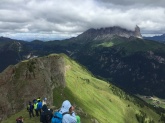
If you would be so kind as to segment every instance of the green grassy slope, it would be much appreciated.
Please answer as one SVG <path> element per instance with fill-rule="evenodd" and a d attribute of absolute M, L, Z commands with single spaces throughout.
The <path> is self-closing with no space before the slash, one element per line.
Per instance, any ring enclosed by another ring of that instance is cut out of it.
<path fill-rule="evenodd" d="M 66 67 L 66 86 L 67 87 L 63 88 L 54 89 L 54 101 L 53 103 L 55 107 L 60 108 L 61 105 L 64 100 L 68 99 L 76 108 L 78 115 L 80 115 L 82 123 L 91 123 L 92 119 L 96 119 L 101 123 L 138 123 L 138 119 L 140 123 L 157 123 L 160 118 L 160 116 L 151 110 L 147 107 L 139 104 L 133 97 L 131 97 L 124 92 L 118 88 L 104 81 L 97 79 L 89 72 L 83 67 L 78 64 L 74 61 L 67 57 L 68 56 L 62 55 L 65 57 Z M 26 110 L 22 110 L 22 111 L 12 116 L 2 123 L 13 123 L 18 116 L 22 115 L 25 119 L 25 123 L 39 123 L 39 118 L 37 117 L 30 119 L 29 118 L 28 113 Z"/>
<path fill-rule="evenodd" d="M 115 46 L 116 48 L 120 47 L 125 49 L 128 53 L 140 52 L 153 51 L 160 52 L 158 51 L 165 52 L 164 46 L 165 45 L 159 42 L 147 40 L 135 38 L 136 39 L 132 38 L 134 39 L 128 39 L 116 37 L 114 39 L 102 42 L 98 42 L 98 44 L 96 45 L 94 44 L 95 47 L 101 46 L 104 47 L 111 47 Z"/>
<path fill-rule="evenodd" d="M 66 77 L 67 87 L 64 89 L 59 90 L 55 90 L 54 95 L 54 102 L 55 106 L 60 107 L 63 100 L 68 99 L 70 100 L 72 104 L 75 104 L 78 108 L 80 107 L 83 111 L 83 112 L 87 113 L 87 116 L 84 116 L 83 113 L 80 113 L 83 122 L 85 119 L 86 121 L 85 123 L 89 122 L 90 123 L 92 118 L 96 118 L 99 122 L 104 123 L 108 122 L 117 123 L 138 123 L 136 116 L 140 115 L 145 114 L 146 114 L 146 121 L 150 119 L 151 121 L 152 119 L 156 122 L 158 122 L 159 118 L 159 116 L 145 106 L 144 107 L 137 104 L 135 100 L 119 89 L 110 84 L 95 78 L 84 68 L 80 66 L 75 62 L 71 60 L 68 58 L 66 58 Z"/>

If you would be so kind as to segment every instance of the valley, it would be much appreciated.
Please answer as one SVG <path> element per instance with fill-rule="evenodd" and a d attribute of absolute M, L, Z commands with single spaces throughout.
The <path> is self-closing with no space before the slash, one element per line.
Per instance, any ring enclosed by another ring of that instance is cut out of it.
<path fill-rule="evenodd" d="M 148 96 L 136 95 L 146 102 L 154 106 L 155 107 L 160 107 L 165 109 L 165 99 L 163 99 L 153 96 L 154 97 L 150 96 Z"/>

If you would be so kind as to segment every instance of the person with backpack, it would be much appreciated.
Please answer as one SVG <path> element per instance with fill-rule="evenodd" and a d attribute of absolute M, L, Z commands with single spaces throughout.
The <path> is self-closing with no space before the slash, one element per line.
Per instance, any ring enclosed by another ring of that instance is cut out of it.
<path fill-rule="evenodd" d="M 51 120 L 53 116 L 52 112 L 49 110 L 48 109 L 46 105 L 43 105 L 42 110 L 42 112 L 40 116 L 40 122 L 43 123 L 51 123 Z"/>
<path fill-rule="evenodd" d="M 33 112 L 34 106 L 33 105 L 29 100 L 29 103 L 27 107 L 27 109 L 29 113 L 30 119 L 33 115 L 34 118 L 34 114 Z"/>
<path fill-rule="evenodd" d="M 52 123 L 77 123 L 77 119 L 74 111 L 74 108 L 68 100 L 65 100 L 62 104 L 61 109 L 57 112 L 55 112 L 53 118 L 52 119 Z"/>
<path fill-rule="evenodd" d="M 41 115 L 42 104 L 41 100 L 38 100 L 37 111 L 38 109 L 39 115 Z"/>
<path fill-rule="evenodd" d="M 35 113 L 37 117 L 39 116 L 38 111 L 38 103 L 35 99 L 34 103 L 34 107 Z"/>
<path fill-rule="evenodd" d="M 42 105 L 47 105 L 47 98 L 44 98 L 42 102 Z"/>

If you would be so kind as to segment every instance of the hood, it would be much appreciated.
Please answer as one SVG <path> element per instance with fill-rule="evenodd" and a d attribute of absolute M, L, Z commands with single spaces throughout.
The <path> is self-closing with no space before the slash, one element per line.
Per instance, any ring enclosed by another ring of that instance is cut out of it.
<path fill-rule="evenodd" d="M 62 106 L 59 112 L 62 114 L 66 112 L 69 112 L 69 108 L 72 106 L 70 102 L 67 100 L 65 100 L 62 104 Z"/>
<path fill-rule="evenodd" d="M 43 111 L 47 111 L 48 109 L 46 105 L 43 105 L 42 108 Z"/>

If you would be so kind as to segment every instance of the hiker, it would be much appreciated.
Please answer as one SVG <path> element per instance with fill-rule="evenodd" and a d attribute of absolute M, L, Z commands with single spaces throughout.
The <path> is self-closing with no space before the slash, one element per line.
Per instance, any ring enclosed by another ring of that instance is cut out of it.
<path fill-rule="evenodd" d="M 42 112 L 40 116 L 40 122 L 45 123 L 51 123 L 51 120 L 53 116 L 52 112 L 49 110 L 48 109 L 46 105 L 43 105 L 42 110 Z"/>
<path fill-rule="evenodd" d="M 41 99 L 42 98 L 38 97 L 37 101 L 41 101 Z"/>
<path fill-rule="evenodd" d="M 36 116 L 38 117 L 39 116 L 38 111 L 38 103 L 35 99 L 34 106 L 34 108 Z"/>
<path fill-rule="evenodd" d="M 23 123 L 23 117 L 21 116 L 16 119 L 16 123 Z"/>
<path fill-rule="evenodd" d="M 60 110 L 59 109 L 59 113 L 64 114 L 65 112 L 65 115 L 63 115 L 62 122 L 63 123 L 77 123 L 76 114 L 75 116 L 74 108 L 68 100 L 65 100 L 62 104 L 62 106 Z"/>
<path fill-rule="evenodd" d="M 33 99 L 33 105 L 35 102 L 36 101 L 38 100 L 34 99 Z"/>
<path fill-rule="evenodd" d="M 38 109 L 39 115 L 41 115 L 42 104 L 41 100 L 38 100 L 37 111 Z"/>
<path fill-rule="evenodd" d="M 47 99 L 48 98 L 44 98 L 42 102 L 42 105 L 47 105 L 47 101 L 46 103 Z"/>
<path fill-rule="evenodd" d="M 27 109 L 29 113 L 30 119 L 33 115 L 34 118 L 34 114 L 33 112 L 34 106 L 33 105 L 29 100 L 29 103 L 27 107 Z"/>

